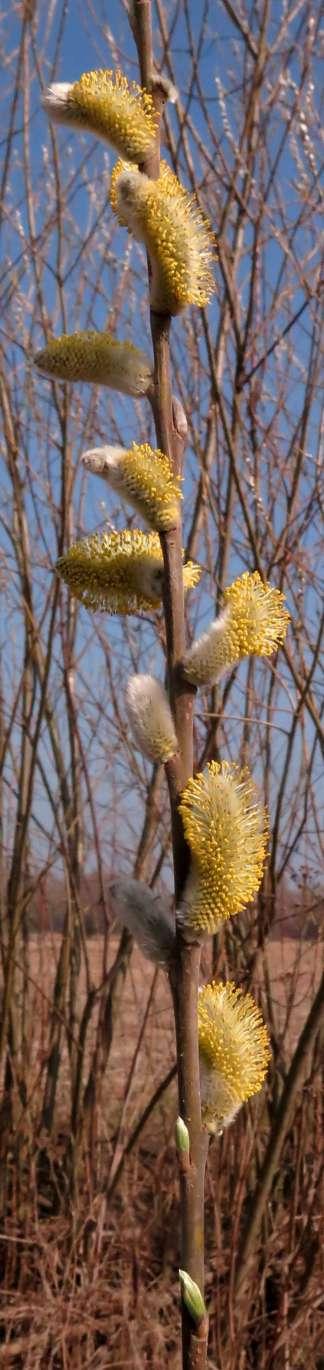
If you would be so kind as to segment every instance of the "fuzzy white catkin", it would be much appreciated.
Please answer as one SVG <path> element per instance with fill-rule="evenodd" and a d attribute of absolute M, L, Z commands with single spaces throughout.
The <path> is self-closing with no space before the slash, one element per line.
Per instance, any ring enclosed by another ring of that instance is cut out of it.
<path fill-rule="evenodd" d="M 113 911 L 117 921 L 131 933 L 144 956 L 154 963 L 164 965 L 168 963 L 174 950 L 175 936 L 174 920 L 166 904 L 159 896 L 155 895 L 145 883 L 134 879 L 120 878 L 110 885 L 109 890 Z"/>
<path fill-rule="evenodd" d="M 229 669 L 231 664 L 228 660 L 229 652 L 227 638 L 227 630 L 230 625 L 230 612 L 227 608 L 219 616 L 199 638 L 193 642 L 192 646 L 186 654 L 184 665 L 185 674 L 190 681 L 198 686 L 205 683 L 214 684 L 218 682 L 224 673 Z"/>
<path fill-rule="evenodd" d="M 148 759 L 160 763 L 164 763 L 178 751 L 178 744 L 171 712 L 167 697 L 163 687 L 160 682 L 150 675 L 134 675 L 129 679 L 126 694 L 126 707 L 134 738 L 139 748 Z"/>

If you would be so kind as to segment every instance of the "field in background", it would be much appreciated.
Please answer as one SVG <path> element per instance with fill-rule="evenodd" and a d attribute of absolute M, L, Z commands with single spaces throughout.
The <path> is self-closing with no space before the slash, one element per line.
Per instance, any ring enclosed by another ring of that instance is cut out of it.
<path fill-rule="evenodd" d="M 173 1017 L 167 978 L 162 970 L 156 971 L 135 948 L 127 972 L 119 1020 L 103 1085 L 102 1106 L 98 1123 L 100 1136 L 110 1138 L 118 1122 L 140 1032 L 146 1018 L 145 1029 L 136 1060 L 126 1107 L 123 1117 L 123 1132 L 132 1127 L 175 1058 Z M 300 1033 L 312 998 L 318 986 L 321 973 L 321 947 L 319 943 L 284 938 L 269 943 L 254 986 L 254 994 L 264 985 L 264 966 L 269 978 L 272 1008 L 278 1041 L 282 1042 L 283 1052 L 287 1065 Z M 30 1061 L 33 1065 L 33 1089 L 43 1060 L 48 1038 L 48 1018 L 61 939 L 58 933 L 32 937 L 29 943 L 29 961 L 30 971 L 28 1028 Z M 118 940 L 112 936 L 107 946 L 102 935 L 87 940 L 88 971 L 92 984 L 99 987 L 114 960 Z M 62 1121 L 70 1099 L 69 1060 L 66 1047 L 63 1051 L 64 1068 L 61 1072 L 59 1105 Z M 165 1141 L 170 1131 L 170 1118 L 176 1115 L 176 1087 L 172 1085 L 167 1101 L 159 1105 L 160 1122 L 165 1128 Z M 94 1046 L 98 1010 L 95 1009 L 90 1028 L 85 1064 L 87 1064 Z M 86 994 L 86 975 L 83 959 L 79 983 L 79 1012 L 83 1010 Z M 206 979 L 211 974 L 207 952 L 203 961 L 203 975 Z"/>

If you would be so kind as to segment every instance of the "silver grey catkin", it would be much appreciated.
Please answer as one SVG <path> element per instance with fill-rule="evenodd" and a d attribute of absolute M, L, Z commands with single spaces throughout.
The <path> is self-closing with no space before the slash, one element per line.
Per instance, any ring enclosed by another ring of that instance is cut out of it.
<path fill-rule="evenodd" d="M 175 928 L 173 919 L 166 902 L 160 896 L 156 896 L 144 882 L 133 879 L 119 878 L 110 885 L 109 890 L 113 911 L 117 921 L 131 933 L 144 956 L 156 964 L 167 965 L 172 955 L 175 941 Z"/>

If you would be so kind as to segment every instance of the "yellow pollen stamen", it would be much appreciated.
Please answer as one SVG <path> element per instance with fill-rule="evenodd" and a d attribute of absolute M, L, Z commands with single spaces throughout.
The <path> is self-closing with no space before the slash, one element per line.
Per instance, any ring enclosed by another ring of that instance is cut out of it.
<path fill-rule="evenodd" d="M 100 534 L 95 533 L 71 546 L 68 552 L 60 558 L 57 564 L 58 573 L 65 580 L 74 596 L 89 609 L 122 614 L 148 612 L 160 607 L 162 599 L 163 575 L 163 558 L 158 534 L 154 532 L 146 533 L 136 529 Z M 202 569 L 194 563 L 190 561 L 183 566 L 184 588 L 189 589 L 198 583 Z"/>
<path fill-rule="evenodd" d="M 225 590 L 223 611 L 210 627 L 192 646 L 184 659 L 184 672 L 190 681 L 197 686 L 216 683 L 224 672 L 248 655 L 270 656 L 278 648 L 285 638 L 289 617 L 282 592 L 271 586 L 263 583 L 258 572 L 244 574 Z"/>
<path fill-rule="evenodd" d="M 44 348 L 36 354 L 34 361 L 39 370 L 48 376 L 68 382 L 85 382 L 112 387 L 120 392 L 136 397 L 146 393 L 152 383 L 152 365 L 144 352 L 137 348 L 129 340 L 119 341 L 108 333 L 86 331 L 73 334 L 64 334 L 57 338 L 51 338 Z"/>
<path fill-rule="evenodd" d="M 192 860 L 179 912 L 179 918 L 188 936 L 214 933 L 225 919 L 242 911 L 258 890 L 262 876 L 267 848 L 267 820 L 265 811 L 258 802 L 256 789 L 248 771 L 232 763 L 211 762 L 204 771 L 189 781 L 182 794 L 179 807 L 182 817 L 185 835 L 190 847 Z"/>
<path fill-rule="evenodd" d="M 131 450 L 109 447 L 89 450 L 82 458 L 87 469 L 100 476 L 144 517 L 153 529 L 167 531 L 175 527 L 179 520 L 179 503 L 181 498 L 180 481 L 174 476 L 169 458 L 157 449 L 153 449 L 147 444 L 138 445 L 134 443 Z"/>
<path fill-rule="evenodd" d="M 44 103 L 50 117 L 59 122 L 91 132 L 109 143 L 122 157 L 126 157 L 131 163 L 140 161 L 153 145 L 158 127 L 158 119 L 151 94 L 141 88 L 134 82 L 129 82 L 120 70 L 99 69 L 84 73 L 75 84 L 53 84 L 46 93 Z"/>
<path fill-rule="evenodd" d="M 215 1131 L 231 1122 L 243 1102 L 259 1092 L 262 1087 L 271 1055 L 269 1036 L 260 1011 L 251 995 L 245 994 L 231 982 L 223 983 L 211 982 L 200 990 L 198 1000 L 198 1029 L 200 1058 L 202 1121 L 209 1131 Z"/>
<path fill-rule="evenodd" d="M 126 226 L 138 241 L 144 242 L 152 260 L 151 305 L 157 311 L 176 314 L 189 303 L 203 307 L 208 303 L 215 289 L 215 282 L 211 268 L 215 251 L 215 244 L 210 226 L 194 198 L 183 188 L 166 163 L 161 163 L 159 179 L 153 181 L 125 163 L 119 162 L 114 169 L 111 177 L 110 201 L 121 225 Z"/>

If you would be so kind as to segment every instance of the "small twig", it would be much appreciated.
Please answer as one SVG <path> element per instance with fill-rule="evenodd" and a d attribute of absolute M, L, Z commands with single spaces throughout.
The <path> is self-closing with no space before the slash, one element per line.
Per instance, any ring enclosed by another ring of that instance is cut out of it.
<path fill-rule="evenodd" d="M 251 35 L 247 26 L 237 13 L 237 9 L 232 5 L 231 0 L 222 0 L 225 9 L 232 21 L 234 25 L 240 33 L 246 44 L 251 55 L 256 62 L 258 58 L 258 49 Z"/>
<path fill-rule="evenodd" d="M 127 1158 L 133 1149 L 146 1123 L 169 1085 L 176 1076 L 177 1070 L 176 1064 L 174 1064 L 154 1092 L 139 1119 L 123 1151 L 111 1182 L 109 1183 L 107 1193 L 107 1198 L 110 1199 L 118 1184 Z"/>
<path fill-rule="evenodd" d="M 237 383 L 237 388 L 240 393 L 243 388 L 253 377 L 286 336 L 294 325 L 302 315 L 310 303 L 311 297 L 308 296 L 293 317 L 289 321 L 283 330 L 276 337 L 270 346 L 250 371 L 246 374 L 242 371 Z"/>
<path fill-rule="evenodd" d="M 127 1078 L 124 1091 L 121 1117 L 115 1142 L 115 1146 L 110 1173 L 110 1178 L 108 1188 L 113 1184 L 114 1176 L 118 1169 L 120 1159 L 123 1154 L 122 1141 L 122 1137 L 124 1130 L 123 1122 L 125 1115 L 132 1085 L 134 1080 L 136 1068 L 140 1053 L 142 1043 L 145 1032 L 156 985 L 158 974 L 158 969 L 156 967 L 152 980 L 144 1014 L 139 1034 L 136 1043 Z"/>

